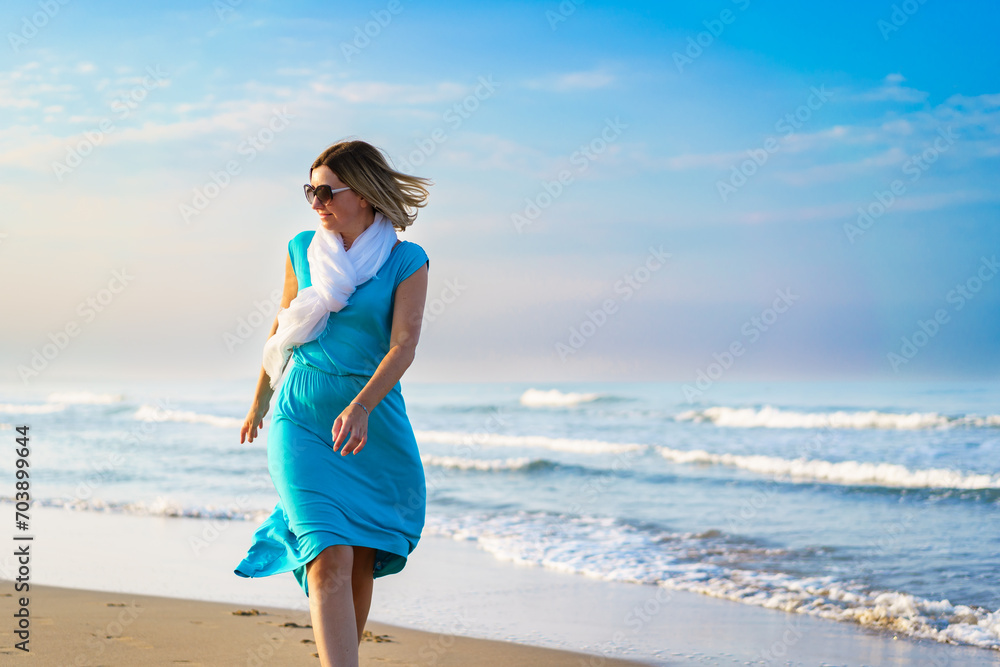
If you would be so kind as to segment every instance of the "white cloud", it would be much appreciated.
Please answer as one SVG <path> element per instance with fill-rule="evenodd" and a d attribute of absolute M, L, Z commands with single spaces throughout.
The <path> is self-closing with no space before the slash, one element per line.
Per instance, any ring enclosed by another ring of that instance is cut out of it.
<path fill-rule="evenodd" d="M 611 73 L 604 69 L 597 69 L 588 71 L 570 72 L 532 80 L 525 83 L 526 88 L 562 92 L 571 92 L 583 90 L 593 90 L 606 87 L 614 83 L 616 79 Z"/>
<path fill-rule="evenodd" d="M 809 186 L 821 183 L 843 180 L 849 177 L 867 173 L 888 166 L 898 165 L 905 161 L 909 154 L 896 145 L 879 153 L 852 161 L 816 165 L 811 167 L 801 168 L 774 174 L 776 179 L 789 185 L 800 187 Z"/>
<path fill-rule="evenodd" d="M 965 128 L 967 136 L 961 138 L 961 152 L 986 158 L 1000 154 L 1000 93 L 976 96 L 954 96 L 930 110 L 922 108 L 892 115 L 887 119 L 866 124 L 846 125 L 838 124 L 811 132 L 799 132 L 784 136 L 776 136 L 780 147 L 778 154 L 795 154 L 808 155 L 812 162 L 804 167 L 776 174 L 778 179 L 790 185 L 803 186 L 845 179 L 877 168 L 901 163 L 910 154 L 924 149 L 936 139 L 941 128 Z M 666 157 L 646 155 L 641 148 L 632 152 L 630 156 L 634 163 L 648 169 L 664 169 L 674 171 L 712 169 L 727 170 L 747 158 L 747 150 L 761 147 L 759 142 L 736 150 L 707 153 L 692 153 Z M 857 147 L 861 152 L 854 160 L 844 160 L 841 155 L 845 146 Z M 897 86 L 902 79 L 898 74 L 886 78 L 886 85 Z"/>
<path fill-rule="evenodd" d="M 108 143 L 137 142 L 161 142 L 182 140 L 217 133 L 226 136 L 237 135 L 267 127 L 268 121 L 274 116 L 275 104 L 270 102 L 261 102 L 249 103 L 240 101 L 222 103 L 213 114 L 200 118 L 169 123 L 160 123 L 148 122 L 139 127 L 123 129 L 108 136 Z M 295 111 L 288 110 L 293 116 Z"/>
<path fill-rule="evenodd" d="M 18 166 L 33 171 L 49 170 L 52 160 L 61 158 L 66 148 L 83 136 L 83 131 L 92 130 L 104 119 L 112 120 L 117 127 L 104 138 L 103 145 L 177 142 L 212 136 L 222 141 L 257 131 L 265 127 L 277 110 L 286 110 L 291 116 L 325 114 L 335 111 L 342 115 L 344 102 L 361 107 L 385 105 L 382 111 L 418 112 L 415 106 L 430 104 L 443 106 L 472 92 L 476 88 L 445 81 L 426 85 L 373 82 L 351 82 L 335 85 L 328 82 L 314 82 L 311 88 L 300 89 L 297 95 L 289 98 L 289 88 L 258 85 L 246 99 L 216 101 L 209 95 L 201 100 L 174 105 L 167 119 L 150 120 L 137 127 L 121 127 L 111 112 L 101 115 L 108 107 L 97 108 L 97 113 L 86 113 L 79 105 L 47 104 L 47 113 L 69 108 L 72 112 L 63 131 L 40 132 L 40 127 L 24 121 L 0 133 L 0 164 Z M 17 90 L 32 92 L 29 96 L 0 95 L 0 105 L 20 109 L 31 109 L 41 106 L 42 93 L 68 92 L 72 86 L 33 81 L 17 84 Z M 431 118 L 439 118 L 444 108 L 432 110 Z M 6 92 L 6 83 L 0 73 L 0 92 Z M 128 76 L 115 84 L 135 78 Z M 46 120 L 57 120 L 49 115 Z"/>
<path fill-rule="evenodd" d="M 50 168 L 50 161 L 62 149 L 67 145 L 64 140 L 47 133 L 40 133 L 38 126 L 14 125 L 0 129 L 0 165 L 15 166 L 35 171 L 43 171 Z"/>
<path fill-rule="evenodd" d="M 747 150 L 761 147 L 757 145 L 740 148 L 738 150 L 707 153 L 689 153 L 669 157 L 649 156 L 641 147 L 630 152 L 629 158 L 637 164 L 650 169 L 664 169 L 672 171 L 682 171 L 708 169 L 728 170 L 734 165 L 747 159 Z M 833 145 L 840 145 L 847 141 L 868 143 L 860 137 L 854 136 L 853 129 L 841 124 L 811 133 L 795 133 L 790 135 L 773 137 L 779 142 L 781 153 L 800 153 L 812 150 L 825 149 Z"/>
<path fill-rule="evenodd" d="M 48 101 L 39 98 L 49 98 L 52 94 L 67 93 L 74 93 L 77 89 L 69 84 L 58 86 L 43 82 L 43 75 L 38 72 L 40 63 L 36 62 L 30 62 L 7 71 L 0 71 L 0 109 L 30 109 L 37 108 Z M 60 101 L 66 100 L 66 95 L 60 95 Z"/>
<path fill-rule="evenodd" d="M 880 127 L 881 130 L 891 134 L 906 135 L 911 135 L 914 131 L 914 124 L 905 119 L 894 119 L 883 123 Z"/>
<path fill-rule="evenodd" d="M 446 164 L 464 169 L 481 170 L 501 170 L 523 175 L 550 176 L 555 169 L 559 158 L 553 158 L 536 149 L 498 135 L 467 132 L 463 132 L 449 139 L 448 143 L 440 149 L 440 159 Z"/>
<path fill-rule="evenodd" d="M 733 222 L 747 224 L 824 221 L 840 219 L 846 222 L 855 219 L 860 202 L 850 201 L 811 206 L 739 212 L 727 217 L 721 222 Z M 914 212 L 943 209 L 958 205 L 977 202 L 994 202 L 1000 200 L 1000 196 L 991 192 L 972 190 L 962 190 L 920 195 L 906 193 L 895 201 L 888 215 L 901 211 Z"/>
<path fill-rule="evenodd" d="M 314 76 L 316 72 L 312 69 L 303 67 L 296 68 L 292 67 L 284 67 L 275 70 L 275 74 L 281 77 L 299 77 L 310 78 Z"/>
<path fill-rule="evenodd" d="M 695 154 L 686 154 L 665 158 L 651 158 L 646 161 L 648 165 L 675 171 L 683 171 L 708 168 L 719 169 L 727 169 L 735 163 L 747 157 L 744 150 L 739 151 Z"/>
<path fill-rule="evenodd" d="M 854 95 L 853 99 L 860 101 L 882 101 L 906 103 L 913 103 L 926 102 L 929 94 L 923 91 L 901 85 L 905 79 L 901 74 L 896 73 L 885 76 L 882 85 L 877 88 Z"/>
<path fill-rule="evenodd" d="M 872 137 L 859 134 L 856 127 L 841 125 L 835 125 L 813 132 L 798 132 L 778 138 L 781 146 L 781 151 L 788 153 L 800 153 L 812 150 L 825 149 L 835 145 L 842 145 L 846 143 L 869 143 Z"/>
<path fill-rule="evenodd" d="M 996 94 L 986 94 L 975 96 L 967 96 L 960 94 L 953 95 L 944 102 L 943 106 L 960 107 L 971 109 L 996 109 L 1000 108 L 1000 93 Z"/>
<path fill-rule="evenodd" d="M 380 82 L 352 82 L 340 84 L 333 84 L 314 82 L 311 87 L 315 92 L 335 97 L 353 104 L 376 104 L 395 105 L 441 103 L 456 100 L 471 92 L 469 87 L 449 82 L 443 82 L 427 85 L 405 84 L 395 84 Z"/>
<path fill-rule="evenodd" d="M 36 108 L 40 106 L 38 101 L 29 99 L 15 97 L 7 95 L 0 95 L 0 108 L 8 108 L 21 109 Z"/>

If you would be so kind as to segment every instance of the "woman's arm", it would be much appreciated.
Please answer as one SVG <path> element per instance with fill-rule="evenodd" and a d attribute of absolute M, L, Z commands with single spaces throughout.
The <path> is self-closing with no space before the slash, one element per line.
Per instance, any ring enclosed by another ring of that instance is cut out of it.
<path fill-rule="evenodd" d="M 334 440 L 333 448 L 336 452 L 348 432 L 352 436 L 342 444 L 341 455 L 360 452 L 367 442 L 368 413 L 356 403 L 361 403 L 370 412 L 393 388 L 413 361 L 419 337 L 426 297 L 428 269 L 426 264 L 401 282 L 396 289 L 390 337 L 390 348 L 373 375 L 362 390 L 335 420 L 332 432 Z"/>
<path fill-rule="evenodd" d="M 268 410 L 270 401 L 274 391 L 270 386 L 270 379 L 262 366 L 255 392 L 253 403 L 241 429 L 241 445 L 244 441 L 252 442 L 258 433 L 258 429 L 262 428 L 262 421 Z M 280 308 L 287 308 L 298 292 L 298 284 L 289 255 L 286 260 L 284 285 Z M 278 320 L 276 316 L 268 337 L 274 336 L 278 326 Z"/>

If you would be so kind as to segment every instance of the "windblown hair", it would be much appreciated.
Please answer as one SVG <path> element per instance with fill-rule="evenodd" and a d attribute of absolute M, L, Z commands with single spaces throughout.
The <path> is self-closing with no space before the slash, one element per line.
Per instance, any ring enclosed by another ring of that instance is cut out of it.
<path fill-rule="evenodd" d="M 424 207 L 429 194 L 427 187 L 433 184 L 429 179 L 404 174 L 393 169 L 381 150 L 363 141 L 354 140 L 336 143 L 325 150 L 317 157 L 310 169 L 310 177 L 314 169 L 324 165 L 331 169 L 344 184 L 373 205 L 374 209 L 389 219 L 395 227 L 402 231 L 416 220 L 417 209 Z"/>

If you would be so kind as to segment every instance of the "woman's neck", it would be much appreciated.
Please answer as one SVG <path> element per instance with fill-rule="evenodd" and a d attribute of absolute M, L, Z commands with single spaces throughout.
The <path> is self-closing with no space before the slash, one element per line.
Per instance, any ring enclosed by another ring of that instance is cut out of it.
<path fill-rule="evenodd" d="M 363 225 L 360 230 L 355 233 L 343 232 L 341 235 L 344 245 L 345 251 L 350 249 L 354 242 L 370 225 L 374 223 L 374 217 L 375 219 L 374 211 L 371 211 L 370 215 Z"/>

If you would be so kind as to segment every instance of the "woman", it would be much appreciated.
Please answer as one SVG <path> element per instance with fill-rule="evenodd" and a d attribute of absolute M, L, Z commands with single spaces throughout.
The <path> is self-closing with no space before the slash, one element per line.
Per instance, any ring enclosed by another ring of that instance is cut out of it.
<path fill-rule="evenodd" d="M 428 260 L 421 246 L 396 239 L 396 229 L 405 230 L 426 201 L 428 180 L 395 172 L 377 148 L 358 140 L 331 145 L 313 163 L 305 196 L 319 216 L 319 229 L 300 233 L 289 242 L 282 306 L 267 342 L 255 397 L 241 430 L 241 443 L 256 438 L 276 386 L 278 394 L 268 436 L 268 468 L 280 500 L 271 515 L 257 530 L 247 556 L 234 570 L 239 576 L 254 577 L 292 571 L 307 596 L 322 666 L 357 665 L 359 645 L 370 606 L 374 578 L 400 572 L 417 543 L 424 523 L 425 485 L 421 462 L 398 382 L 414 358 L 426 295 Z"/>

